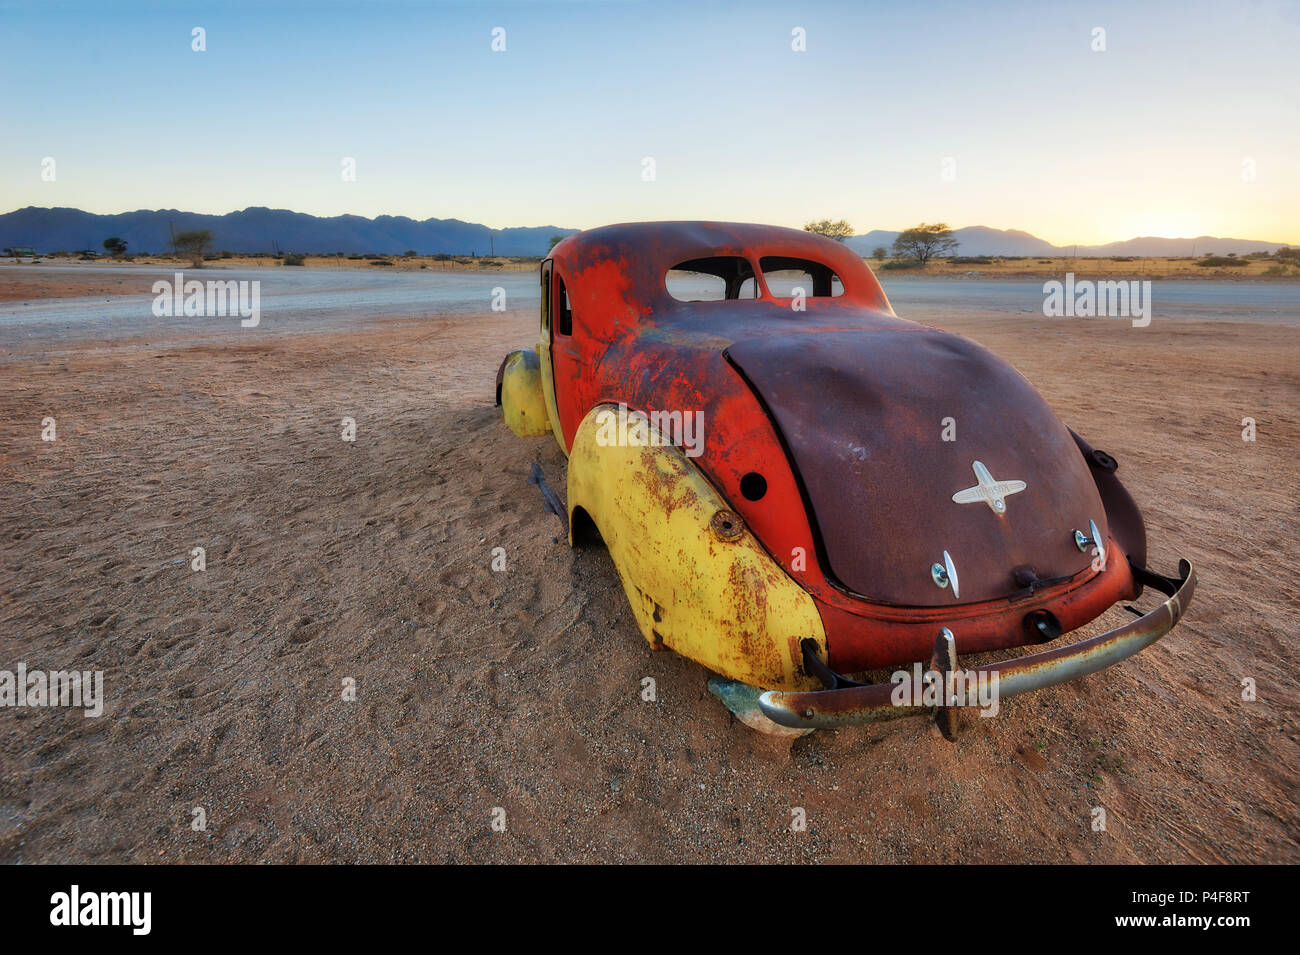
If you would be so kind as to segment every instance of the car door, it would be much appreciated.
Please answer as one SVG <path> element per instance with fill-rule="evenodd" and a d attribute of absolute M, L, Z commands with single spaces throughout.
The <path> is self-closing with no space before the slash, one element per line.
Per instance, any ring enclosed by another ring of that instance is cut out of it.
<path fill-rule="evenodd" d="M 561 444 L 567 451 L 568 444 L 580 423 L 584 410 L 581 400 L 583 392 L 582 325 L 575 321 L 571 298 L 562 270 L 553 268 L 550 293 L 550 357 L 552 368 L 554 400 L 563 434 Z"/>
<path fill-rule="evenodd" d="M 542 264 L 540 272 L 541 294 L 540 336 L 537 350 L 540 359 L 542 387 L 552 430 L 562 450 L 567 453 L 567 445 L 560 422 L 552 361 L 552 303 L 553 261 L 547 258 Z"/>

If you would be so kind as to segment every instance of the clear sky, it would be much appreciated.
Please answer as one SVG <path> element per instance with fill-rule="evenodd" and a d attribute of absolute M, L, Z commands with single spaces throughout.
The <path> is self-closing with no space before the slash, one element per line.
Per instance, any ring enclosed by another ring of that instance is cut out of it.
<path fill-rule="evenodd" d="M 847 218 L 859 233 L 931 221 L 1023 229 L 1055 243 L 1097 243 L 1143 235 L 1214 235 L 1300 243 L 1300 4 L 1275 0 L 1239 3 L 771 3 L 527 2 L 503 3 L 331 2 L 0 2 L 0 212 L 28 205 L 77 207 L 102 213 L 164 207 L 219 214 L 257 204 L 312 213 L 457 218 L 493 226 L 548 225 L 580 227 L 637 219 L 731 219 L 798 226 L 810 218 Z M 206 52 L 191 50 L 194 27 L 206 30 Z M 505 52 L 491 50 L 493 28 L 505 28 Z M 355 182 L 341 177 L 343 157 L 356 160 Z M 806 52 L 791 49 L 795 27 L 806 33 Z M 54 158 L 55 181 L 42 180 L 44 158 Z M 643 181 L 643 158 L 654 158 L 655 180 Z M 1105 51 L 1093 51 L 1097 27 L 1105 29 Z"/>

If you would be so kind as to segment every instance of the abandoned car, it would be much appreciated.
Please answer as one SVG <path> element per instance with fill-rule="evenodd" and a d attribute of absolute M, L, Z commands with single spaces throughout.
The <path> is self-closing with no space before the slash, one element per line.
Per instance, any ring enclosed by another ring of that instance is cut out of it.
<path fill-rule="evenodd" d="M 1192 597 L 1196 574 L 1185 559 L 1172 579 L 1147 569 L 1146 533 L 1139 509 L 1116 475 L 1117 462 L 1065 426 L 1031 385 L 1007 363 L 965 338 L 899 319 L 863 259 L 839 242 L 792 229 L 711 222 L 613 224 L 561 240 L 542 264 L 539 345 L 508 354 L 498 374 L 497 397 L 507 424 L 517 436 L 553 434 L 568 458 L 567 501 L 571 544 L 593 528 L 608 547 L 641 632 L 654 649 L 669 648 L 753 692 L 757 710 L 779 725 L 804 730 L 928 713 L 952 739 L 963 706 L 977 705 L 977 687 L 992 677 L 1002 697 L 1050 686 L 1112 665 L 1158 640 L 1177 623 Z M 1073 643 L 1055 643 L 1118 603 L 1134 601 L 1149 586 L 1166 599 L 1116 629 Z M 919 663 L 932 693 L 899 694 L 899 681 L 863 683 L 844 675 Z M 1049 643 L 1026 656 L 965 668 L 958 656 Z"/>

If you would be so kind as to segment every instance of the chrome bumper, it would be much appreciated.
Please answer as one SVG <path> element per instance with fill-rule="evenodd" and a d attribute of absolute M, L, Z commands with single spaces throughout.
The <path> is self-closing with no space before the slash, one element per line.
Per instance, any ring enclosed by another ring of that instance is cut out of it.
<path fill-rule="evenodd" d="M 920 693 L 900 693 L 900 683 L 860 685 L 837 675 L 814 658 L 810 669 L 822 678 L 828 689 L 803 692 L 767 691 L 759 697 L 758 706 L 770 720 L 795 729 L 831 728 L 918 715 L 932 715 L 945 737 L 955 739 L 961 710 L 979 707 L 978 686 L 996 685 L 996 699 L 1038 690 L 1096 672 L 1136 654 L 1164 636 L 1180 620 L 1193 595 L 1197 579 L 1191 562 L 1181 559 L 1178 579 L 1167 578 L 1134 565 L 1134 579 L 1167 595 L 1165 602 L 1124 626 L 1077 643 L 1023 657 L 969 669 L 958 668 L 952 633 L 945 628 L 939 633 L 928 672 L 954 692 L 933 694 L 937 702 L 919 702 Z"/>

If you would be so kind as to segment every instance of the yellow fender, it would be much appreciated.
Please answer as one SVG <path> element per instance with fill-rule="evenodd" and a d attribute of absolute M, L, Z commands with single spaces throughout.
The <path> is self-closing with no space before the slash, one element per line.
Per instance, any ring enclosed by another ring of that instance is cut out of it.
<path fill-rule="evenodd" d="M 574 524 L 580 510 L 594 522 L 610 552 L 642 634 L 655 650 L 667 647 L 726 677 L 765 689 L 816 688 L 822 684 L 803 672 L 801 641 L 812 637 L 826 660 L 826 634 L 812 598 L 776 563 L 695 465 L 678 449 L 661 440 L 645 417 L 607 403 L 591 410 L 578 428 L 571 451 L 567 478 L 571 545 L 574 541 Z"/>
<path fill-rule="evenodd" d="M 499 398 L 505 421 L 515 435 L 519 437 L 544 435 L 551 431 L 542 383 L 541 366 L 537 352 L 530 350 L 515 350 L 507 356 L 503 368 Z"/>

